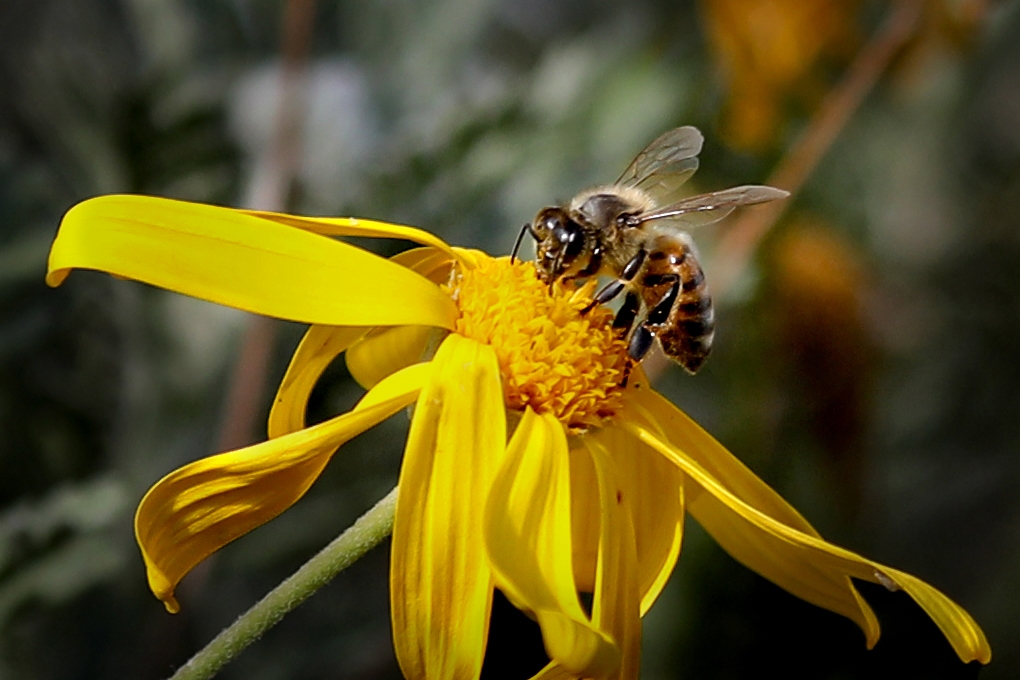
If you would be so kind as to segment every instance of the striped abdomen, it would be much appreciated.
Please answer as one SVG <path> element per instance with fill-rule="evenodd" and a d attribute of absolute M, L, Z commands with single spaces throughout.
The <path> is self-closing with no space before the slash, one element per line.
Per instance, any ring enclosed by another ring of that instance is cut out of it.
<path fill-rule="evenodd" d="M 655 238 L 639 278 L 644 303 L 647 310 L 661 309 L 664 301 L 673 294 L 671 289 L 676 285 L 677 291 L 664 322 L 648 325 L 659 340 L 665 353 L 693 374 L 698 370 L 710 353 L 715 329 L 713 307 L 703 272 L 689 239 L 671 235 Z"/>

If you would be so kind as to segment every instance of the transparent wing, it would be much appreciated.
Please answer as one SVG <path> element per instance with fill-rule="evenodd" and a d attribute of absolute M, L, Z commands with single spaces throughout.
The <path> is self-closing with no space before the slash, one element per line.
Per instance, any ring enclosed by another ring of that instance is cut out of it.
<path fill-rule="evenodd" d="M 640 188 L 659 200 L 665 200 L 678 189 L 698 168 L 697 156 L 701 151 L 704 139 L 700 131 L 690 125 L 670 130 L 651 142 L 632 162 L 616 182 L 621 185 Z"/>
<path fill-rule="evenodd" d="M 654 221 L 656 227 L 663 226 L 668 228 L 687 229 L 712 223 L 721 220 L 732 212 L 736 207 L 763 203 L 787 197 L 789 192 L 772 187 L 757 185 L 746 185 L 710 193 L 690 197 L 639 216 L 634 220 L 635 226 Z"/>

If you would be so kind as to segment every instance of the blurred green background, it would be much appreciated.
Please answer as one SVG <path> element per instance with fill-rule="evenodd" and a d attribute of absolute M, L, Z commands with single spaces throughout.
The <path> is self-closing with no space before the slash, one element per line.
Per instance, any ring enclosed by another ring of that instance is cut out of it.
<path fill-rule="evenodd" d="M 133 508 L 148 486 L 183 462 L 262 437 L 271 394 L 303 330 L 95 273 L 77 272 L 55 291 L 42 283 L 47 251 L 64 210 L 100 192 L 137 192 L 232 205 L 256 205 L 266 173 L 284 173 L 279 206 L 298 213 L 361 216 L 422 226 L 457 244 L 505 254 L 536 209 L 613 178 L 648 141 L 677 124 L 697 124 L 707 137 L 696 190 L 765 181 L 898 3 L 863 0 L 594 0 L 398 0 L 289 3 L 245 0 L 0 0 L 0 678 L 162 678 L 381 497 L 395 481 L 407 423 L 399 416 L 345 446 L 307 496 L 285 515 L 227 547 L 186 579 L 178 591 L 183 613 L 171 617 L 148 591 L 131 529 Z M 780 221 L 720 294 L 715 354 L 696 378 L 666 367 L 656 384 L 799 508 L 828 539 L 926 579 L 965 606 L 986 630 L 995 654 L 981 678 L 1013 678 L 1020 667 L 1020 233 L 1020 8 L 1016 1 L 930 0 L 918 24 Z M 645 623 L 643 678 L 738 678 L 777 672 L 793 678 L 973 677 L 909 597 L 862 585 L 883 624 L 883 638 L 870 653 L 854 624 L 797 600 L 736 563 L 690 521 L 679 568 Z M 312 598 L 222 672 L 222 678 L 397 678 L 388 625 L 387 548 L 382 545 Z M 534 632 L 498 607 L 486 673 L 501 678 L 541 657 Z M 349 407 L 361 393 L 340 361 L 314 392 L 309 418 L 319 420 Z M 696 233 L 710 285 L 726 260 L 730 220 Z M 304 68 L 298 89 L 281 87 L 281 53 Z M 237 420 L 235 389 L 251 399 L 256 428 Z M 277 153 L 283 110 L 290 111 L 290 155 Z M 388 255 L 407 244 L 362 242 Z M 310 16 L 308 35 L 284 27 Z"/>

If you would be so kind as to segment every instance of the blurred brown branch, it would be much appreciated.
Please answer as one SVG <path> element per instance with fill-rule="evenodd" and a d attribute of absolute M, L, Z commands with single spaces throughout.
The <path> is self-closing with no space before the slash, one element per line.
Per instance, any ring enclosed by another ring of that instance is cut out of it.
<path fill-rule="evenodd" d="M 250 208 L 273 211 L 285 211 L 299 162 L 302 136 L 301 124 L 305 105 L 305 73 L 315 15 L 315 0 L 289 0 L 285 6 L 282 29 L 282 64 L 274 134 L 268 149 L 257 161 L 245 203 Z M 252 316 L 244 333 L 238 358 L 231 378 L 216 446 L 217 452 L 238 448 L 253 442 L 266 388 L 267 373 L 276 336 L 276 321 L 265 317 Z"/>

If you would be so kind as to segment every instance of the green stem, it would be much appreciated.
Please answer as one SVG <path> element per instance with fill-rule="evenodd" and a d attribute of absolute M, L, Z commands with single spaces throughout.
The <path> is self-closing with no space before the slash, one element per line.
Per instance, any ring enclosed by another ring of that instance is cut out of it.
<path fill-rule="evenodd" d="M 212 677 L 228 662 L 317 590 L 326 584 L 347 567 L 359 559 L 391 533 L 398 489 L 396 487 L 332 542 L 225 629 L 175 673 L 169 680 L 205 680 Z"/>

